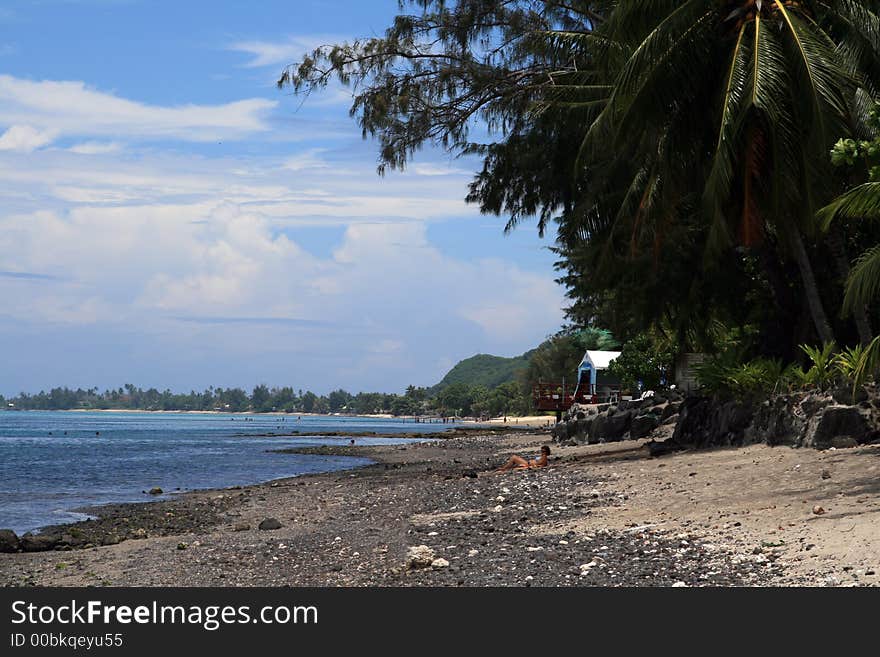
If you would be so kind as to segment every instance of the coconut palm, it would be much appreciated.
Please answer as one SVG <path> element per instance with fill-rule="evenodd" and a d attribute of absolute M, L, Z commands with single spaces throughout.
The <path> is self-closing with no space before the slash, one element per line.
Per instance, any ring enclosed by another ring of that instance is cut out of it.
<path fill-rule="evenodd" d="M 629 163 L 628 187 L 620 196 L 619 207 L 633 233 L 657 230 L 685 210 L 696 191 L 696 209 L 709 221 L 705 238 L 709 263 L 724 249 L 737 244 L 756 250 L 775 244 L 797 263 L 801 284 L 819 339 L 831 343 L 833 336 L 804 240 L 816 237 L 815 210 L 833 196 L 828 149 L 838 135 L 863 130 L 866 100 L 880 85 L 880 26 L 876 2 L 847 0 L 630 0 L 618 2 L 593 37 L 616 44 L 615 53 L 628 53 L 613 80 L 613 89 L 601 113 L 591 126 L 581 147 L 580 161 L 594 178 L 604 162 L 624 160 Z M 598 176 L 596 186 L 611 182 Z"/>

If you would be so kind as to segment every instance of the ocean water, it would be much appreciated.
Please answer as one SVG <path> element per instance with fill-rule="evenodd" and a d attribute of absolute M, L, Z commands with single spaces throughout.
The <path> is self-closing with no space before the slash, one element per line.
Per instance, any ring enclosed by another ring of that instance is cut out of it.
<path fill-rule="evenodd" d="M 269 450 L 300 446 L 348 444 L 350 438 L 309 436 L 309 432 L 340 432 L 419 433 L 443 430 L 446 425 L 416 423 L 393 419 L 312 416 L 283 416 L 213 414 L 48 412 L 0 412 L 0 526 L 20 533 L 49 525 L 76 521 L 89 517 L 74 510 L 86 506 L 157 499 L 143 492 L 157 486 L 169 493 L 196 489 L 250 484 L 302 474 L 338 470 L 369 464 L 370 460 L 356 457 L 279 454 Z M 356 437 L 357 444 L 365 445 L 413 442 L 417 439 Z M 262 433 L 300 431 L 300 437 L 257 437 Z"/>

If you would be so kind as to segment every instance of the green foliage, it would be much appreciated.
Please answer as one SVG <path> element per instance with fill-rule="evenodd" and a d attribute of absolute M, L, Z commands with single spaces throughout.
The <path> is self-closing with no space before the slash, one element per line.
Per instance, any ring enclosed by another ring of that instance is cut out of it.
<path fill-rule="evenodd" d="M 711 352 L 710 323 L 759 326 L 765 338 L 760 353 L 791 359 L 807 333 L 798 324 L 807 309 L 819 340 L 847 337 L 848 323 L 837 322 L 839 275 L 826 269 L 832 249 L 815 229 L 814 211 L 839 192 L 829 150 L 836 165 L 863 166 L 877 178 L 877 148 L 868 138 L 879 122 L 868 101 L 880 86 L 878 2 L 806 0 L 795 2 L 559 2 L 521 0 L 507 2 L 420 0 L 401 3 L 401 14 L 376 37 L 319 48 L 284 71 L 280 83 L 303 97 L 335 80 L 353 88 L 352 114 L 365 134 L 378 139 L 380 168 L 401 168 L 426 144 L 442 145 L 455 155 L 470 154 L 482 157 L 482 167 L 468 189 L 467 199 L 485 212 L 506 216 L 508 231 L 527 218 L 536 218 L 539 232 L 558 224 L 557 267 L 571 301 L 567 315 L 576 324 L 600 323 L 624 339 L 666 325 L 680 347 Z M 848 236 L 860 253 L 876 242 L 861 234 Z M 475 118 L 483 121 L 487 138 L 475 142 Z M 832 144 L 849 131 L 851 139 Z"/>
<path fill-rule="evenodd" d="M 808 345 L 801 345 L 802 351 L 810 358 L 811 366 L 805 373 L 804 384 L 824 390 L 835 384 L 839 370 L 835 365 L 835 353 L 836 345 L 832 343 L 825 343 L 821 348 Z"/>
<path fill-rule="evenodd" d="M 452 385 L 462 383 L 470 385 L 479 385 L 491 388 L 516 380 L 519 373 L 529 366 L 530 353 L 520 356 L 509 358 L 483 354 L 479 354 L 457 363 L 431 391 L 435 394 Z"/>
<path fill-rule="evenodd" d="M 777 359 L 758 358 L 744 363 L 739 362 L 734 352 L 728 352 L 702 362 L 695 368 L 697 379 L 703 389 L 711 394 L 738 399 L 751 399 L 772 394 L 790 391 L 803 385 L 804 373 L 801 367 L 795 363 L 785 366 L 781 360 Z"/>
<path fill-rule="evenodd" d="M 870 377 L 876 375 L 880 366 L 880 336 L 873 339 L 863 350 L 855 367 L 852 374 L 853 394 L 855 396 L 856 389 L 866 381 Z"/>
<path fill-rule="evenodd" d="M 620 356 L 612 361 L 608 369 L 608 374 L 619 379 L 623 387 L 632 390 L 636 390 L 640 382 L 643 389 L 655 389 L 661 386 L 662 382 L 668 381 L 674 361 L 675 355 L 674 351 L 667 346 L 662 345 L 657 339 L 647 334 L 641 334 L 624 344 Z"/>
<path fill-rule="evenodd" d="M 459 382 L 450 385 L 442 389 L 436 397 L 438 407 L 444 415 L 469 416 L 473 414 L 473 408 L 476 403 L 486 397 L 489 389 L 480 385 L 471 385 Z"/>

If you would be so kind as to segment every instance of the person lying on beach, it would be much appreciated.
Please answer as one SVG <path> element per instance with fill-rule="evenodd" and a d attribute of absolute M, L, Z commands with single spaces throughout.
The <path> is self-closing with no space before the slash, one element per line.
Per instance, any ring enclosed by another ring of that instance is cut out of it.
<path fill-rule="evenodd" d="M 502 466 L 496 472 L 501 472 L 513 469 L 521 470 L 544 467 L 548 465 L 548 458 L 550 454 L 550 450 L 549 446 L 545 445 L 541 447 L 541 453 L 540 457 L 536 459 L 528 460 L 518 455 L 514 455 Z"/>

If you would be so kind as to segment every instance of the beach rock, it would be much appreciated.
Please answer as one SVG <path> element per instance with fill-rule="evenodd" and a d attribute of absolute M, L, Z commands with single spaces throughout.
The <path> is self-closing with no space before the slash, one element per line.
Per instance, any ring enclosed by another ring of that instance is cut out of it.
<path fill-rule="evenodd" d="M 750 404 L 737 401 L 720 402 L 706 397 L 689 397 L 682 405 L 673 438 L 677 444 L 699 447 L 738 445 L 746 442 L 746 431 L 750 426 L 755 413 L 754 407 Z"/>
<path fill-rule="evenodd" d="M 632 439 L 637 439 L 645 437 L 659 425 L 659 419 L 654 415 L 649 414 L 636 417 L 632 420 L 630 428 L 630 435 Z"/>
<path fill-rule="evenodd" d="M 672 426 L 676 425 L 679 419 L 679 414 L 675 414 L 668 417 L 662 421 L 662 425 L 667 426 Z"/>
<path fill-rule="evenodd" d="M 59 541 L 59 537 L 54 535 L 48 535 L 27 533 L 19 538 L 19 546 L 22 551 L 27 552 L 41 552 L 51 550 L 55 548 Z"/>
<path fill-rule="evenodd" d="M 449 561 L 443 558 L 435 558 L 431 563 L 431 567 L 436 570 L 442 569 L 450 566 Z"/>
<path fill-rule="evenodd" d="M 431 567 L 435 559 L 434 551 L 426 545 L 418 545 L 420 546 L 409 547 L 406 559 L 406 565 L 408 569 L 418 569 Z"/>
<path fill-rule="evenodd" d="M 823 507 L 819 505 L 815 505 L 812 510 L 813 514 L 817 515 L 821 515 L 825 513 L 826 512 L 824 508 Z"/>
<path fill-rule="evenodd" d="M 267 518 L 262 521 L 257 527 L 261 530 L 267 531 L 276 530 L 282 528 L 282 524 L 275 518 Z"/>
<path fill-rule="evenodd" d="M 234 530 L 236 532 L 249 531 L 251 528 L 249 524 L 245 523 L 240 523 L 235 525 Z"/>
<path fill-rule="evenodd" d="M 849 406 L 827 406 L 820 414 L 810 420 L 802 440 L 802 445 L 814 447 L 822 449 L 835 446 L 832 441 L 836 438 L 848 437 L 857 443 L 858 439 L 870 434 L 870 427 L 859 409 Z"/>
<path fill-rule="evenodd" d="M 818 411 L 827 406 L 834 403 L 833 399 L 827 395 L 814 392 L 808 394 L 800 401 L 799 405 L 804 415 L 811 416 L 817 413 Z"/>
<path fill-rule="evenodd" d="M 853 393 L 852 387 L 848 386 L 844 386 L 836 389 L 832 392 L 832 398 L 837 404 L 846 405 L 858 404 L 864 402 L 868 399 L 868 395 L 865 389 L 862 387 L 857 388 L 854 396 Z"/>
<path fill-rule="evenodd" d="M 681 402 L 669 402 L 663 409 L 661 413 L 661 421 L 665 421 L 670 417 L 674 415 L 678 414 L 681 406 Z"/>
<path fill-rule="evenodd" d="M 7 529 L 2 529 L 0 532 L 0 553 L 11 553 L 19 551 L 19 539 L 14 531 Z"/>
<path fill-rule="evenodd" d="M 60 546 L 68 549 L 81 546 L 84 542 L 82 538 L 74 535 L 70 533 L 63 533 L 60 538 Z"/>
<path fill-rule="evenodd" d="M 158 487 L 154 487 L 149 490 L 149 494 L 152 495 L 160 495 L 164 492 L 162 488 Z"/>
<path fill-rule="evenodd" d="M 838 449 L 851 448 L 858 447 L 859 443 L 856 439 L 850 436 L 835 436 L 831 441 L 831 446 Z"/>

